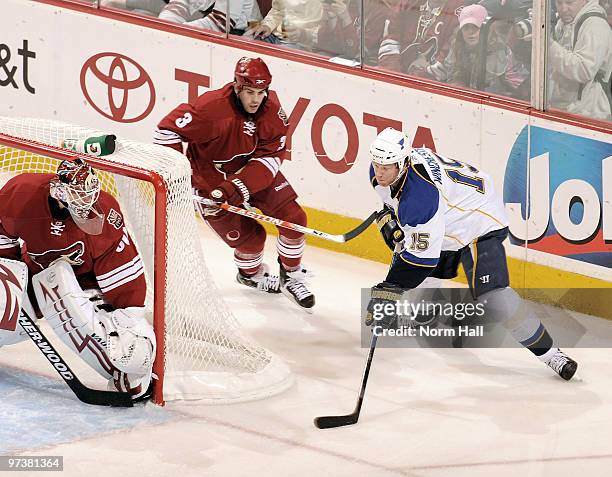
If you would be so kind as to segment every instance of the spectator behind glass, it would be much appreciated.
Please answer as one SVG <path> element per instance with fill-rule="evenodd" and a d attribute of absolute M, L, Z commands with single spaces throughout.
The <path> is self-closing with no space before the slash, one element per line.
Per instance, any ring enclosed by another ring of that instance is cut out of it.
<path fill-rule="evenodd" d="M 227 29 L 226 17 L 228 9 L 228 0 L 170 0 L 160 13 L 159 18 L 165 20 L 203 29 L 225 33 Z M 233 0 L 230 9 L 230 33 L 241 33 L 247 28 L 247 22 L 253 8 L 253 4 L 254 0 Z"/>
<path fill-rule="evenodd" d="M 463 0 L 409 0 L 408 4 L 402 6 L 400 13 L 389 23 L 387 32 L 381 44 L 379 52 L 379 66 L 390 70 L 399 71 L 414 75 L 442 81 L 444 77 L 443 62 L 450 48 L 450 44 L 458 26 L 458 17 L 463 4 Z"/>
<path fill-rule="evenodd" d="M 549 47 L 549 106 L 591 118 L 611 120 L 611 108 L 609 96 L 609 82 L 612 69 L 612 34 L 607 19 L 607 14 L 596 0 L 556 0 L 558 18 Z M 577 27 L 583 18 L 584 23 Z"/>
<path fill-rule="evenodd" d="M 599 2 L 602 7 L 606 13 L 607 14 L 608 22 L 611 26 L 612 24 L 612 0 L 600 0 Z"/>
<path fill-rule="evenodd" d="M 168 2 L 170 0 L 100 0 L 100 6 L 102 7 L 123 9 L 131 11 L 139 14 L 157 17 L 163 8 Z"/>
<path fill-rule="evenodd" d="M 459 17 L 459 28 L 449 53 L 444 63 L 444 70 L 447 76 L 445 80 L 449 83 L 474 89 L 478 88 L 479 73 L 482 68 L 482 61 L 486 61 L 484 73 L 484 91 L 490 92 L 502 95 L 516 97 L 518 89 L 528 76 L 527 71 L 517 66 L 514 61 L 512 52 L 506 44 L 503 34 L 504 29 L 496 29 L 496 22 L 493 22 L 487 38 L 481 38 L 481 29 L 488 15 L 487 10 L 482 5 L 474 4 L 463 8 Z M 486 48 L 482 49 L 481 41 L 486 41 Z M 486 49 L 486 54 L 483 59 L 482 52 Z"/>
<path fill-rule="evenodd" d="M 532 12 L 533 0 L 480 0 L 479 4 L 486 8 L 492 23 L 499 38 L 503 40 L 512 52 L 512 59 L 515 69 L 527 75 L 518 90 L 513 92 L 512 96 L 518 99 L 529 100 L 531 96 L 531 62 L 532 40 Z"/>
<path fill-rule="evenodd" d="M 330 0 L 322 2 L 322 18 L 318 32 L 316 46 L 318 52 L 342 56 L 349 59 L 359 60 L 360 54 L 361 17 L 359 0 L 334 0 Z M 364 32 L 364 50 L 363 60 L 364 64 L 374 66 L 378 65 L 378 54 L 386 27 L 398 14 L 400 10 L 400 2 L 406 0 L 364 0 L 363 4 Z"/>
<path fill-rule="evenodd" d="M 321 0 L 272 0 L 272 7 L 260 24 L 248 30 L 244 35 L 259 40 L 275 44 L 280 44 L 299 49 L 311 50 L 316 40 L 316 34 L 321 18 Z"/>

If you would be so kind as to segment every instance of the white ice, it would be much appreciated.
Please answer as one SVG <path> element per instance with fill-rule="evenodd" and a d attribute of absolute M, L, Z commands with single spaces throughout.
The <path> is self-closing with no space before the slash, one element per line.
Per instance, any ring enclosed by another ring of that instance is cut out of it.
<path fill-rule="evenodd" d="M 64 476 L 301 476 L 471 476 L 612 476 L 612 384 L 609 349 L 571 349 L 571 354 L 579 363 L 579 378 L 566 383 L 524 349 L 377 349 L 361 415 L 357 425 L 328 430 L 317 430 L 312 423 L 314 416 L 350 413 L 355 405 L 367 349 L 361 348 L 359 330 L 359 291 L 384 279 L 387 266 L 314 248 L 307 248 L 305 263 L 317 273 L 311 284 L 317 298 L 316 312 L 312 316 L 294 307 L 285 296 L 264 295 L 236 284 L 231 251 L 207 232 L 203 241 L 209 266 L 228 304 L 253 338 L 283 358 L 293 370 L 296 384 L 283 394 L 265 400 L 234 405 L 212 406 L 172 403 L 163 408 L 150 404 L 130 410 L 97 408 L 78 403 L 29 341 L 0 349 L 0 454 L 64 455 Z M 603 331 L 612 328 L 612 323 L 575 314 L 576 319 L 594 321 Z M 274 238 L 268 239 L 267 262 L 275 264 Z M 90 378 L 88 368 L 75 364 L 78 373 Z"/>

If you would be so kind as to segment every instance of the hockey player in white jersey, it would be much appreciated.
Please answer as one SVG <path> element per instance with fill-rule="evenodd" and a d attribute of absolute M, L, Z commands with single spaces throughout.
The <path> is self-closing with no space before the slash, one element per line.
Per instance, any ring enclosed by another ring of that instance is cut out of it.
<path fill-rule="evenodd" d="M 428 276 L 447 279 L 456 277 L 459 263 L 463 264 L 473 298 L 487 303 L 487 308 L 494 310 L 503 318 L 503 323 L 515 339 L 566 380 L 572 379 L 578 364 L 556 347 L 550 335 L 540 321 L 514 290 L 510 286 L 505 251 L 502 243 L 508 236 L 507 222 L 502 201 L 489 175 L 470 165 L 446 158 L 426 148 L 411 148 L 409 139 L 404 133 L 388 127 L 378 135 L 370 147 L 371 166 L 370 171 L 370 182 L 386 206 L 378 215 L 377 222 L 384 240 L 394 253 L 393 260 L 385 280 L 373 288 L 366 321 L 368 327 L 374 323 L 372 309 L 399 301 L 404 290 L 415 288 Z"/>

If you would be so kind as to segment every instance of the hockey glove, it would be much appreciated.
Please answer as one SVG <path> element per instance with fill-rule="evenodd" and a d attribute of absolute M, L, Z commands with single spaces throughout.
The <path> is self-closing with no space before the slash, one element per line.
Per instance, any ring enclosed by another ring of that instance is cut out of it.
<path fill-rule="evenodd" d="M 371 289 L 371 297 L 367 309 L 367 313 L 365 321 L 365 326 L 381 326 L 386 329 L 391 328 L 397 328 L 398 322 L 397 303 L 400 299 L 404 290 L 397 285 L 386 282 L 382 282 Z"/>
<path fill-rule="evenodd" d="M 384 207 L 377 215 L 376 222 L 380 232 L 387 246 L 392 252 L 396 252 L 396 246 L 400 244 L 404 241 L 405 236 L 403 231 L 400 227 L 394 210 L 386 203 Z"/>
<path fill-rule="evenodd" d="M 234 206 L 239 206 L 249 200 L 250 196 L 249 191 L 239 178 L 235 178 L 230 181 L 223 181 L 214 189 L 210 192 L 209 197 L 212 200 L 219 203 L 227 203 Z M 215 215 L 218 217 L 227 213 L 220 209 L 216 209 L 216 213 L 212 213 L 209 211 L 207 215 Z"/>

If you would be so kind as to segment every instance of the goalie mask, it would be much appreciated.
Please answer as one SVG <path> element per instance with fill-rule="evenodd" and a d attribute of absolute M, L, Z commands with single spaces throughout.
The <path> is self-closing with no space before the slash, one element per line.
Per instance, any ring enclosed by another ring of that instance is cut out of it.
<path fill-rule="evenodd" d="M 100 182 L 94 170 L 79 157 L 74 161 L 63 160 L 57 170 L 57 178 L 50 182 L 50 195 L 68 209 L 71 216 L 80 229 L 91 235 L 97 235 L 101 233 L 103 225 L 104 215 L 96 204 L 100 194 L 101 187 Z"/>

